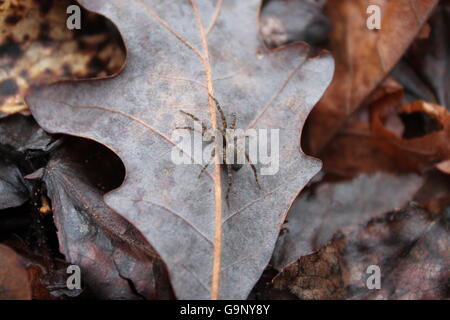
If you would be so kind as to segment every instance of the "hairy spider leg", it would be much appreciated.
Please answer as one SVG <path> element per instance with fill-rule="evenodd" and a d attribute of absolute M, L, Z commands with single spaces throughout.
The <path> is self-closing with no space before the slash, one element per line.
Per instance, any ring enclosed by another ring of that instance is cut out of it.
<path fill-rule="evenodd" d="M 215 148 L 212 148 L 211 155 L 211 156 L 207 163 L 202 169 L 198 177 L 200 177 L 202 174 L 208 167 L 211 162 L 214 161 L 215 155 Z"/>
<path fill-rule="evenodd" d="M 245 133 L 242 135 L 236 136 L 234 137 L 236 140 L 244 138 L 248 138 L 251 137 L 249 134 Z"/>
<path fill-rule="evenodd" d="M 175 129 L 185 130 L 196 131 L 193 127 L 187 126 L 183 126 L 185 127 L 176 127 Z"/>
<path fill-rule="evenodd" d="M 227 204 L 229 207 L 229 194 L 230 194 L 233 183 L 233 176 L 232 169 L 232 165 L 228 164 L 227 163 L 226 157 L 226 153 L 222 156 L 224 156 L 224 161 L 227 173 L 227 179 L 228 185 L 225 199 L 226 199 Z"/>
<path fill-rule="evenodd" d="M 229 207 L 229 197 L 233 183 L 232 165 L 226 165 L 227 174 L 227 178 L 228 184 L 226 195 L 226 201 Z"/>
<path fill-rule="evenodd" d="M 235 148 L 241 152 L 245 154 L 246 159 L 252 170 L 255 178 L 256 183 L 259 189 L 262 189 L 260 185 L 258 176 L 256 167 L 255 166 L 253 163 L 251 163 L 249 155 L 247 151 L 241 148 L 237 145 L 235 145 Z M 243 137 L 245 136 L 240 136 Z"/>
<path fill-rule="evenodd" d="M 250 161 L 249 155 L 248 155 L 247 151 L 244 150 L 245 156 L 251 167 L 252 171 L 253 171 L 256 183 L 259 189 L 261 189 L 260 182 L 259 184 L 259 179 L 258 177 L 256 168 Z"/>
<path fill-rule="evenodd" d="M 216 98 L 212 96 L 212 95 L 208 93 L 208 94 L 210 97 L 215 103 L 215 105 L 221 116 L 222 123 L 222 127 L 220 128 L 223 136 L 225 137 L 225 131 L 228 127 L 228 124 L 224 113 L 219 103 Z"/>
<path fill-rule="evenodd" d="M 179 110 L 180 113 L 184 114 L 184 115 L 189 117 L 195 121 L 197 121 L 201 123 L 203 122 L 198 118 L 192 114 L 182 110 Z"/>
<path fill-rule="evenodd" d="M 182 110 L 179 110 L 182 114 L 200 123 L 202 127 L 202 134 L 204 134 L 204 133 L 207 129 L 206 125 L 198 118 L 190 113 L 186 112 Z M 191 130 L 191 127 L 180 127 L 180 129 L 187 129 Z M 194 130 L 192 129 L 192 131 L 196 131 Z"/>

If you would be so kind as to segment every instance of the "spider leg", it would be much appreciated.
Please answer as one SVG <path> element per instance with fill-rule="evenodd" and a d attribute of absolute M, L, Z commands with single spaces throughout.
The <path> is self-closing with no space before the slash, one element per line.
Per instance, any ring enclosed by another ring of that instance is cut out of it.
<path fill-rule="evenodd" d="M 221 119 L 223 124 L 223 128 L 221 129 L 224 129 L 228 128 L 228 126 L 226 118 L 222 109 L 219 103 L 216 98 L 212 96 L 212 95 L 208 93 L 209 97 L 215 102 L 215 105 L 221 116 Z M 221 130 L 223 131 L 225 130 Z"/>
<path fill-rule="evenodd" d="M 234 136 L 235 142 L 236 144 L 237 140 L 242 139 L 248 139 L 255 138 L 254 135 L 251 134 L 247 132 L 242 133 L 244 134 Z"/>
<path fill-rule="evenodd" d="M 242 134 L 244 135 L 235 136 L 235 140 L 242 139 L 243 138 L 247 138 L 252 137 L 248 134 Z"/>
<path fill-rule="evenodd" d="M 229 207 L 229 194 L 230 194 L 233 183 L 232 166 L 232 165 L 227 164 L 226 167 L 227 173 L 227 177 L 228 185 L 226 195 L 226 201 Z"/>
<path fill-rule="evenodd" d="M 257 173 L 256 167 L 250 162 L 249 156 L 247 152 L 248 151 L 244 151 L 245 155 L 246 158 L 249 163 L 254 174 L 255 180 L 257 185 L 259 189 L 261 189 L 260 182 L 259 184 L 259 179 Z"/>
<path fill-rule="evenodd" d="M 200 123 L 202 127 L 202 132 L 204 133 L 207 129 L 205 125 L 199 118 L 195 116 L 190 113 L 186 112 L 182 110 L 179 110 L 179 112 L 188 117 Z"/>
<path fill-rule="evenodd" d="M 176 127 L 175 129 L 185 130 L 196 131 L 193 127 L 187 126 L 183 126 L 185 127 Z"/>
<path fill-rule="evenodd" d="M 215 148 L 213 148 L 211 152 L 211 157 L 208 162 L 202 169 L 198 177 L 200 178 L 200 177 L 203 173 L 208 167 L 210 163 L 214 160 L 215 154 Z"/>
<path fill-rule="evenodd" d="M 226 157 L 226 153 L 223 155 L 224 159 L 224 163 L 227 173 L 227 179 L 228 185 L 226 195 L 225 197 L 228 207 L 230 206 L 229 201 L 229 195 L 231 191 L 231 189 L 233 182 L 232 164 L 227 164 Z"/>
<path fill-rule="evenodd" d="M 198 118 L 192 114 L 182 110 L 179 110 L 179 112 L 188 117 L 194 120 L 195 121 L 197 121 L 201 123 L 202 121 Z"/>

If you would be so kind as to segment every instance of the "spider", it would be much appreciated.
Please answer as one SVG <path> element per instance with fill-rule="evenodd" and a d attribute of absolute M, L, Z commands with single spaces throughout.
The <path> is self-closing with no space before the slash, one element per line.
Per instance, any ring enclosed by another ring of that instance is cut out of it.
<path fill-rule="evenodd" d="M 209 95 L 213 100 L 218 111 L 220 113 L 222 125 L 217 128 L 222 136 L 223 142 L 222 157 L 224 160 L 222 167 L 227 171 L 227 179 L 228 185 L 226 195 L 227 204 L 229 204 L 229 196 L 233 183 L 233 176 L 232 171 L 239 171 L 243 165 L 226 160 L 227 151 L 234 155 L 234 159 L 241 159 L 238 156 L 239 153 L 244 154 L 247 161 L 250 165 L 253 172 L 257 187 L 261 189 L 256 168 L 250 161 L 247 151 L 240 148 L 237 144 L 237 139 L 242 138 L 247 136 L 235 136 L 231 139 L 230 135 L 227 133 L 227 129 L 236 129 L 237 125 L 236 113 L 231 113 L 232 120 L 230 126 L 219 103 L 216 98 L 209 94 Z M 183 115 L 201 124 L 202 128 L 202 136 L 206 142 L 211 143 L 215 141 L 215 135 L 210 133 L 213 131 L 197 117 L 183 110 L 179 110 Z M 215 158 L 215 154 L 216 148 L 212 148 L 211 157 L 207 164 L 202 169 L 198 177 L 207 169 L 209 165 Z M 176 127 L 176 129 L 183 129 L 195 131 L 194 127 L 188 126 Z M 232 144 L 227 143 L 228 140 L 233 140 Z"/>

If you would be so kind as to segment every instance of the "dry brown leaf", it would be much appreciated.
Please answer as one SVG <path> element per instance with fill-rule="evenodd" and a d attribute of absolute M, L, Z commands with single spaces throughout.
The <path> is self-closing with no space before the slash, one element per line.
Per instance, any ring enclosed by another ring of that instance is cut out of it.
<path fill-rule="evenodd" d="M 352 177 L 362 173 L 367 173 L 381 171 L 396 173 L 423 172 L 444 161 L 448 160 L 450 156 L 450 146 L 448 142 L 450 137 L 450 114 L 448 110 L 440 106 L 422 101 L 418 101 L 403 105 L 403 88 L 391 79 L 387 79 L 375 92 L 368 107 L 360 110 L 351 117 L 348 122 L 323 152 L 321 157 L 326 171 L 343 177 Z M 442 164 L 437 167 L 442 169 Z"/>
<path fill-rule="evenodd" d="M 387 214 L 382 217 L 371 220 L 364 228 L 345 230 L 334 237 L 333 241 L 317 252 L 288 265 L 273 281 L 271 296 L 281 298 L 318 299 L 450 299 L 450 218 L 448 211 L 442 215 L 434 215 L 413 206 L 409 206 L 403 210 Z M 373 265 L 379 267 L 381 272 L 381 289 L 370 290 L 367 286 L 367 279 L 371 273 L 367 273 L 367 268 Z"/>
<path fill-rule="evenodd" d="M 65 9 L 76 2 L 69 0 L 48 1 L 42 0 L 7 0 L 0 3 L 0 115 L 10 114 L 27 111 L 23 99 L 31 87 L 49 83 L 68 78 L 74 78 L 79 79 L 113 74 L 120 69 L 124 61 L 124 53 L 120 38 L 115 36 L 105 19 L 86 11 L 82 12 L 83 25 L 81 30 L 69 30 L 66 25 L 67 14 Z"/>
<path fill-rule="evenodd" d="M 382 0 L 329 0 L 327 4 L 327 13 L 334 26 L 331 38 L 330 48 L 336 61 L 336 72 L 332 84 L 328 89 L 325 95 L 313 111 L 308 125 L 308 140 L 303 143 L 313 155 L 317 155 L 337 132 L 352 113 L 359 107 L 390 72 L 400 59 L 420 31 L 437 4 L 439 0 L 398 0 L 394 1 Z M 380 30 L 369 30 L 366 25 L 366 9 L 373 4 L 381 6 L 382 16 L 382 25 Z"/>
<path fill-rule="evenodd" d="M 0 244 L 0 300 L 29 300 L 32 296 L 31 286 L 25 266 L 24 262 L 20 256 L 12 249 L 4 245 Z"/>

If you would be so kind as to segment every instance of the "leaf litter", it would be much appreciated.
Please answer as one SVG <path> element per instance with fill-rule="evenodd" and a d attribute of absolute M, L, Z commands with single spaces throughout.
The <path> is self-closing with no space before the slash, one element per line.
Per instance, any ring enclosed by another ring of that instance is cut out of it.
<path fill-rule="evenodd" d="M 45 8 L 44 1 L 8 0 L 0 3 L 0 26 L 10 23 L 0 34 L 1 83 L 0 158 L 0 297 L 14 299 L 184 299 L 212 298 L 287 299 L 449 299 L 448 210 L 450 204 L 448 136 L 448 29 L 445 24 L 450 7 L 449 1 L 381 2 L 384 27 L 377 32 L 364 29 L 366 1 L 333 1 L 291 0 L 249 1 L 244 3 L 188 1 L 184 4 L 166 4 L 154 7 L 152 1 L 136 1 L 130 6 L 118 1 L 79 1 L 89 24 L 82 32 L 67 32 L 62 25 L 67 17 L 63 9 L 72 1 L 53 2 Z M 281 128 L 280 173 L 262 177 L 262 191 L 255 187 L 249 165 L 235 173 L 229 206 L 225 203 L 226 173 L 216 164 L 198 179 L 201 166 L 173 166 L 167 158 L 170 144 L 161 141 L 161 133 L 169 139 L 174 128 L 184 121 L 178 110 L 188 111 L 210 126 L 219 126 L 220 120 L 211 97 L 218 98 L 227 118 L 237 112 L 238 127 Z M 65 283 L 67 264 L 79 264 L 84 271 L 83 290 L 67 290 Z M 381 290 L 367 288 L 369 264 L 381 267 Z M 311 50 L 319 52 L 328 47 L 336 62 L 336 74 L 329 90 L 323 95 L 333 74 L 332 58 L 326 53 L 312 58 Z M 325 165 L 318 175 L 319 163 L 300 152 L 300 132 L 303 149 L 319 157 Z M 38 88 L 64 79 L 97 79 Z M 27 100 L 35 120 L 14 113 L 30 114 L 22 98 L 33 91 Z M 26 29 L 31 24 L 52 26 L 46 40 L 45 28 Z M 322 98 L 302 131 L 308 112 Z M 24 78 L 23 68 L 34 74 Z M 312 44 L 312 50 L 297 40 Z"/>

